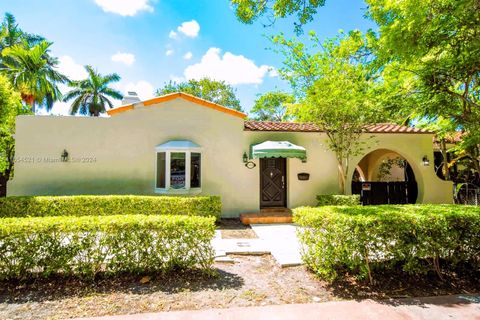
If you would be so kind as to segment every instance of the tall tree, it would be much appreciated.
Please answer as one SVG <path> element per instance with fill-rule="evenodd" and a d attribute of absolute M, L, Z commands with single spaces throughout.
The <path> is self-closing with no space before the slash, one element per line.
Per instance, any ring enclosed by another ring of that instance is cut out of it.
<path fill-rule="evenodd" d="M 27 47 L 31 47 L 46 39 L 38 35 L 32 34 L 27 33 L 20 29 L 18 25 L 14 16 L 9 13 L 5 13 L 4 18 L 0 26 L 0 53 L 3 49 L 17 45 L 24 45 Z"/>
<path fill-rule="evenodd" d="M 279 18 L 285 18 L 296 13 L 297 19 L 294 23 L 294 29 L 297 34 L 302 33 L 302 26 L 313 20 L 313 17 L 316 13 L 318 8 L 325 5 L 325 0 L 231 0 L 231 4 L 233 5 L 237 17 L 241 22 L 249 24 L 252 23 L 260 17 L 265 16 L 268 21 L 263 25 L 271 25 Z"/>
<path fill-rule="evenodd" d="M 291 115 L 288 115 L 287 110 L 288 106 L 295 103 L 295 98 L 291 95 L 285 92 L 279 91 L 274 91 L 265 93 L 256 99 L 254 106 L 251 111 L 254 115 L 256 120 L 265 121 L 287 121 L 292 119 Z"/>
<path fill-rule="evenodd" d="M 73 89 L 64 95 L 64 102 L 74 99 L 69 113 L 73 115 L 79 113 L 83 115 L 98 116 L 102 113 L 106 113 L 106 107 L 112 108 L 113 105 L 109 98 L 118 99 L 123 99 L 122 93 L 108 86 L 112 83 L 120 81 L 120 77 L 117 73 L 109 74 L 104 76 L 99 73 L 90 66 L 84 66 L 88 74 L 88 79 L 77 81 L 73 81 L 68 85 Z"/>
<path fill-rule="evenodd" d="M 313 122 L 327 135 L 329 149 L 335 153 L 338 167 L 339 190 L 342 194 L 346 192 L 346 181 L 350 171 L 350 161 L 352 157 L 359 154 L 369 139 L 363 135 L 365 125 L 381 120 L 382 110 L 377 107 L 375 96 L 377 85 L 375 74 L 370 66 L 369 50 L 367 48 L 369 37 L 357 32 L 352 32 L 348 35 L 341 35 L 337 38 L 320 43 L 315 34 L 311 33 L 313 44 L 310 48 L 300 42 L 293 40 L 286 40 L 281 36 L 275 37 L 274 41 L 280 45 L 280 50 L 285 56 L 284 66 L 280 71 L 281 75 L 290 82 L 300 102 L 291 108 L 293 115 L 300 121 Z"/>
<path fill-rule="evenodd" d="M 470 153 L 477 171 L 480 172 L 480 138 L 478 134 L 480 121 L 480 0 L 426 0 L 422 1 L 412 0 L 397 1 L 389 0 L 366 0 L 369 6 L 368 15 L 381 27 L 377 50 L 378 57 L 384 64 L 393 65 L 397 69 L 411 74 L 412 90 L 404 95 L 415 96 L 420 103 L 416 105 L 418 113 L 425 117 L 433 119 L 440 117 L 451 120 L 459 128 L 466 131 L 463 144 Z"/>
<path fill-rule="evenodd" d="M 239 99 L 236 96 L 235 89 L 230 85 L 222 81 L 218 81 L 207 78 L 203 78 L 199 80 L 192 79 L 185 82 L 177 83 L 172 81 L 164 85 L 164 87 L 157 89 L 156 94 L 158 96 L 178 92 L 184 92 L 218 104 L 238 111 L 242 111 Z"/>
<path fill-rule="evenodd" d="M 13 172 L 14 158 L 14 140 L 13 136 L 15 129 L 15 117 L 20 114 L 28 113 L 28 109 L 25 108 L 21 102 L 20 95 L 12 88 L 8 79 L 1 75 L 0 76 L 0 196 L 5 196 L 6 190 L 6 183 L 11 177 Z"/>
<path fill-rule="evenodd" d="M 53 107 L 53 103 L 61 99 L 62 95 L 57 85 L 61 83 L 68 83 L 68 78 L 57 71 L 58 60 L 49 55 L 51 43 L 42 40 L 40 43 L 30 48 L 21 44 L 17 44 L 7 48 L 2 51 L 3 65 L 2 70 L 10 79 L 15 89 L 20 92 L 22 98 L 25 103 L 31 106 L 32 112 L 35 112 L 36 103 L 40 106 L 45 106 L 48 111 Z"/>

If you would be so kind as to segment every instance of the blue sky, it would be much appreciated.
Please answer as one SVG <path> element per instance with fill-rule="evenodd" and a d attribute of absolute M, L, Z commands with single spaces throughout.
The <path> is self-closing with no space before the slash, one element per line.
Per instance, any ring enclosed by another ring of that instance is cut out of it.
<path fill-rule="evenodd" d="M 283 32 L 288 36 L 293 36 L 293 18 L 280 20 L 272 27 L 263 28 L 261 20 L 251 25 L 244 25 L 237 20 L 228 0 L 18 0 L 12 1 L 0 0 L 0 13 L 11 12 L 23 30 L 41 35 L 54 42 L 51 53 L 60 58 L 60 70 L 72 78 L 81 78 L 85 76 L 82 66 L 90 63 L 102 73 L 116 72 L 123 78 L 116 86 L 120 91 L 134 90 L 144 99 L 153 96 L 154 90 L 170 80 L 181 80 L 206 76 L 226 81 L 234 86 L 245 110 L 250 111 L 257 94 L 276 89 L 289 90 L 288 85 L 277 76 L 275 70 L 282 66 L 282 57 L 267 48 L 272 47 L 267 36 Z M 358 29 L 363 31 L 375 27 L 373 23 L 363 17 L 366 5 L 362 0 L 327 0 L 326 6 L 320 9 L 313 22 L 306 26 L 304 30 L 315 30 L 321 38 L 336 36 L 339 29 L 347 30 Z M 68 114 L 68 104 L 58 102 L 53 110 L 53 114 Z"/>

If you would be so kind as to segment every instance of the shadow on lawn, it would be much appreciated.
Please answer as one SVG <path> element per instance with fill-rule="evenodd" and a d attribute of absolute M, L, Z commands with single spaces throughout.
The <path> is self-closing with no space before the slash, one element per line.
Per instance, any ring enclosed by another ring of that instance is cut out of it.
<path fill-rule="evenodd" d="M 255 232 L 251 229 L 250 225 L 245 225 L 237 218 L 226 218 L 218 220 L 216 224 L 217 230 L 221 231 L 222 238 L 226 239 L 253 238 L 258 238 Z"/>
<path fill-rule="evenodd" d="M 181 271 L 164 274 L 155 274 L 135 276 L 126 274 L 114 276 L 97 276 L 94 281 L 72 277 L 64 277 L 58 276 L 54 277 L 12 281 L 0 281 L 0 303 L 13 303 L 36 302 L 65 298 L 117 293 L 148 294 L 159 291 L 169 294 L 185 291 L 222 290 L 241 287 L 244 283 L 243 279 L 235 274 L 216 269 L 217 274 L 213 276 L 197 271 Z M 149 277 L 149 281 L 145 283 L 140 282 L 145 276 Z"/>
<path fill-rule="evenodd" d="M 381 303 L 392 305 L 425 305 L 424 299 L 415 299 L 415 297 L 445 296 L 450 295 L 465 295 L 465 299 L 457 299 L 456 304 L 472 303 L 472 299 L 468 298 L 470 295 L 480 293 L 479 278 L 480 280 L 480 272 L 462 272 L 458 273 L 451 271 L 443 274 L 443 280 L 440 280 L 436 274 L 431 273 L 421 276 L 411 276 L 401 272 L 379 272 L 374 275 L 374 283 L 372 286 L 367 280 L 363 281 L 357 280 L 353 277 L 346 276 L 331 283 L 326 285 L 327 289 L 335 296 L 344 299 L 352 299 L 356 300 L 373 299 Z M 449 304 L 445 299 L 441 304 Z"/>

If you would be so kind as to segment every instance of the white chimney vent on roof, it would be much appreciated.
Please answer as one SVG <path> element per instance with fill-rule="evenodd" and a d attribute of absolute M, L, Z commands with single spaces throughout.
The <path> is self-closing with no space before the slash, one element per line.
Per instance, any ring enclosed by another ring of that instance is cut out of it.
<path fill-rule="evenodd" d="M 126 105 L 136 103 L 141 101 L 138 96 L 136 92 L 132 91 L 128 91 L 127 93 L 128 94 L 124 96 L 122 100 L 122 105 Z"/>

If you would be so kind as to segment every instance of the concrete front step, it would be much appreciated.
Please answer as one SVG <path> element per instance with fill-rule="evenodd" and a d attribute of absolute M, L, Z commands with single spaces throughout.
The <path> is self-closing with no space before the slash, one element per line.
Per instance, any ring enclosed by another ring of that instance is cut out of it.
<path fill-rule="evenodd" d="M 263 209 L 259 212 L 253 213 L 246 213 L 240 214 L 240 219 L 244 225 L 252 224 L 267 224 L 288 223 L 292 223 L 292 217 L 291 210 L 287 208 L 270 208 L 266 209 Z"/>

